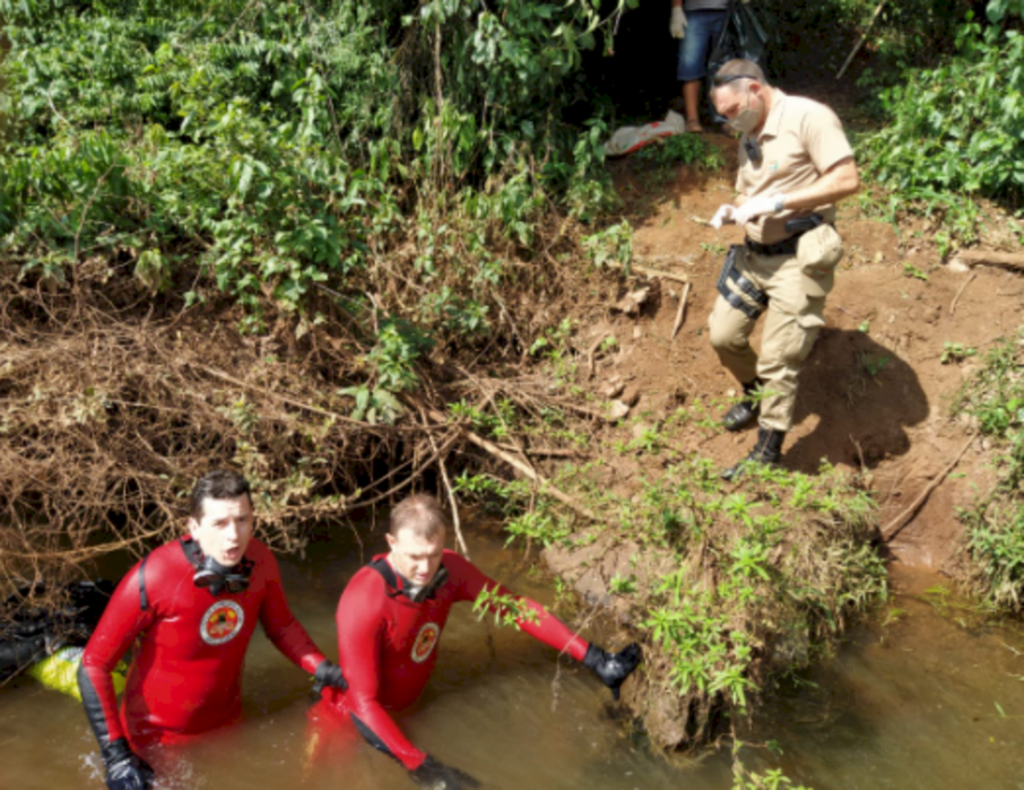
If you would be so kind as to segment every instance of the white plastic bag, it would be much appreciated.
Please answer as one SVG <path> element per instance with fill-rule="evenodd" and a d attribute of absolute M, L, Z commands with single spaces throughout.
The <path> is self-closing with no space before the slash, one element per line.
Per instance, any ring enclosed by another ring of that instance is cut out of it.
<path fill-rule="evenodd" d="M 682 115 L 670 110 L 663 121 L 658 121 L 639 126 L 627 126 L 618 128 L 604 145 L 608 156 L 621 156 L 629 154 L 659 139 L 678 134 L 685 133 L 686 129 L 685 121 Z"/>

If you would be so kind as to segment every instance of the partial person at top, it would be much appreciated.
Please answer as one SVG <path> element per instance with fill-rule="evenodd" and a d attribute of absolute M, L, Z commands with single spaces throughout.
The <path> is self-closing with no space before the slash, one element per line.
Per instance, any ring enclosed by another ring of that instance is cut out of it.
<path fill-rule="evenodd" d="M 489 610 L 501 611 L 503 604 L 494 597 L 512 596 L 512 592 L 489 577 L 462 556 L 444 548 L 448 522 L 440 504 L 433 496 L 418 494 L 403 500 L 392 509 L 387 540 L 390 552 L 378 556 L 354 575 L 344 592 L 336 609 L 340 660 L 348 675 L 349 687 L 345 693 L 327 690 L 317 708 L 327 706 L 350 720 L 371 745 L 400 762 L 417 785 L 435 790 L 453 790 L 477 786 L 476 780 L 457 769 L 444 764 L 411 744 L 388 713 L 409 707 L 421 694 L 437 661 L 439 641 L 452 606 L 459 601 L 474 602 L 485 591 L 490 592 Z M 617 653 L 610 653 L 580 637 L 533 600 L 516 596 L 517 625 L 530 635 L 587 666 L 618 698 L 620 686 L 640 663 L 640 647 L 634 643 Z"/>
<path fill-rule="evenodd" d="M 680 40 L 678 49 L 677 68 L 677 78 L 682 84 L 682 95 L 686 121 L 686 129 L 690 132 L 703 132 L 700 117 L 700 106 L 701 82 L 706 77 L 708 60 L 713 43 L 721 33 L 725 22 L 729 0 L 672 0 L 670 32 L 673 37 Z"/>
<path fill-rule="evenodd" d="M 121 581 L 85 649 L 77 678 L 85 710 L 100 746 L 109 790 L 143 790 L 152 786 L 154 771 L 143 757 L 155 746 L 181 743 L 236 721 L 241 717 L 241 677 L 246 650 L 258 622 L 275 646 L 293 663 L 314 676 L 318 685 L 346 688 L 340 668 L 326 658 L 288 608 L 276 559 L 263 543 L 254 538 L 254 514 L 248 481 L 235 471 L 216 470 L 199 479 L 192 492 L 187 536 L 171 541 L 142 558 Z M 111 672 L 137 639 L 138 643 L 127 675 L 125 692 L 118 708 Z"/>

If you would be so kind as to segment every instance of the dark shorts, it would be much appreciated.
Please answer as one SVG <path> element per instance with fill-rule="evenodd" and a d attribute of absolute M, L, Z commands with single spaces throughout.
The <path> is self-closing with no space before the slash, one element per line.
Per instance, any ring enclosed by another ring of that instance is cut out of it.
<path fill-rule="evenodd" d="M 726 10 L 702 10 L 689 12 L 687 16 L 688 24 L 684 38 L 679 43 L 677 66 L 677 79 L 681 81 L 701 80 L 705 75 L 707 60 L 712 42 L 721 33 L 726 17 Z"/>

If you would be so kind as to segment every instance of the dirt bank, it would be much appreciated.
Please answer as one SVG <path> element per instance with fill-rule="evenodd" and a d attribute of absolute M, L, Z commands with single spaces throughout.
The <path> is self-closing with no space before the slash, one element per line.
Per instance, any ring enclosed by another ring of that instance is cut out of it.
<path fill-rule="evenodd" d="M 813 474 L 823 461 L 842 468 L 869 472 L 883 528 L 893 522 L 953 460 L 970 436 L 970 423 L 950 419 L 950 403 L 987 348 L 1016 331 L 1024 304 L 1024 279 L 1018 274 L 991 266 L 956 272 L 943 263 L 928 220 L 910 217 L 898 227 L 873 213 L 871 201 L 849 200 L 841 208 L 838 223 L 847 250 L 825 311 L 825 326 L 801 375 L 794 429 L 785 442 L 785 467 Z M 644 169 L 627 160 L 615 164 L 615 175 L 634 233 L 635 263 L 685 277 L 691 283 L 684 325 L 673 341 L 671 334 L 684 284 L 663 278 L 657 293 L 634 317 L 615 310 L 593 309 L 580 316 L 583 346 L 610 334 L 618 340 L 618 351 L 599 360 L 591 385 L 597 395 L 608 390 L 609 382 L 622 381 L 639 398 L 631 412 L 652 421 L 664 420 L 678 404 L 696 396 L 724 400 L 735 394 L 736 383 L 721 366 L 706 337 L 706 320 L 716 295 L 715 284 L 726 246 L 741 240 L 741 231 L 729 226 L 718 232 L 703 224 L 732 194 L 732 165 L 715 177 L 681 171 L 670 185 L 651 188 Z M 980 440 L 965 453 L 954 472 L 931 493 L 918 512 L 887 546 L 895 557 L 908 564 L 949 572 L 963 533 L 955 512 L 995 481 L 986 447 Z M 745 454 L 754 436 L 693 431 L 680 451 L 698 450 L 724 466 Z M 734 143 L 724 136 L 711 136 L 731 154 Z M 639 471 L 626 466 L 621 471 L 625 479 Z M 955 346 L 975 355 L 959 359 Z"/>

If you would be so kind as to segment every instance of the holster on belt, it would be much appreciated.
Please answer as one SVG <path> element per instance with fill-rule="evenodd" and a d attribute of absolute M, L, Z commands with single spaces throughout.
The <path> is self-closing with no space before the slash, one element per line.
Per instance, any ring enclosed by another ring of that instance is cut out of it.
<path fill-rule="evenodd" d="M 767 306 L 769 301 L 768 295 L 759 289 L 736 268 L 737 256 L 741 253 L 746 254 L 744 245 L 732 245 L 727 254 L 717 282 L 717 290 L 732 307 L 739 310 L 752 319 L 758 318 Z M 755 304 L 750 304 L 729 286 L 730 280 L 737 289 L 751 299 Z"/>
<path fill-rule="evenodd" d="M 785 231 L 792 237 L 798 237 L 812 230 L 825 223 L 824 217 L 821 214 L 816 213 L 803 217 L 798 217 L 788 220 L 785 224 Z"/>

